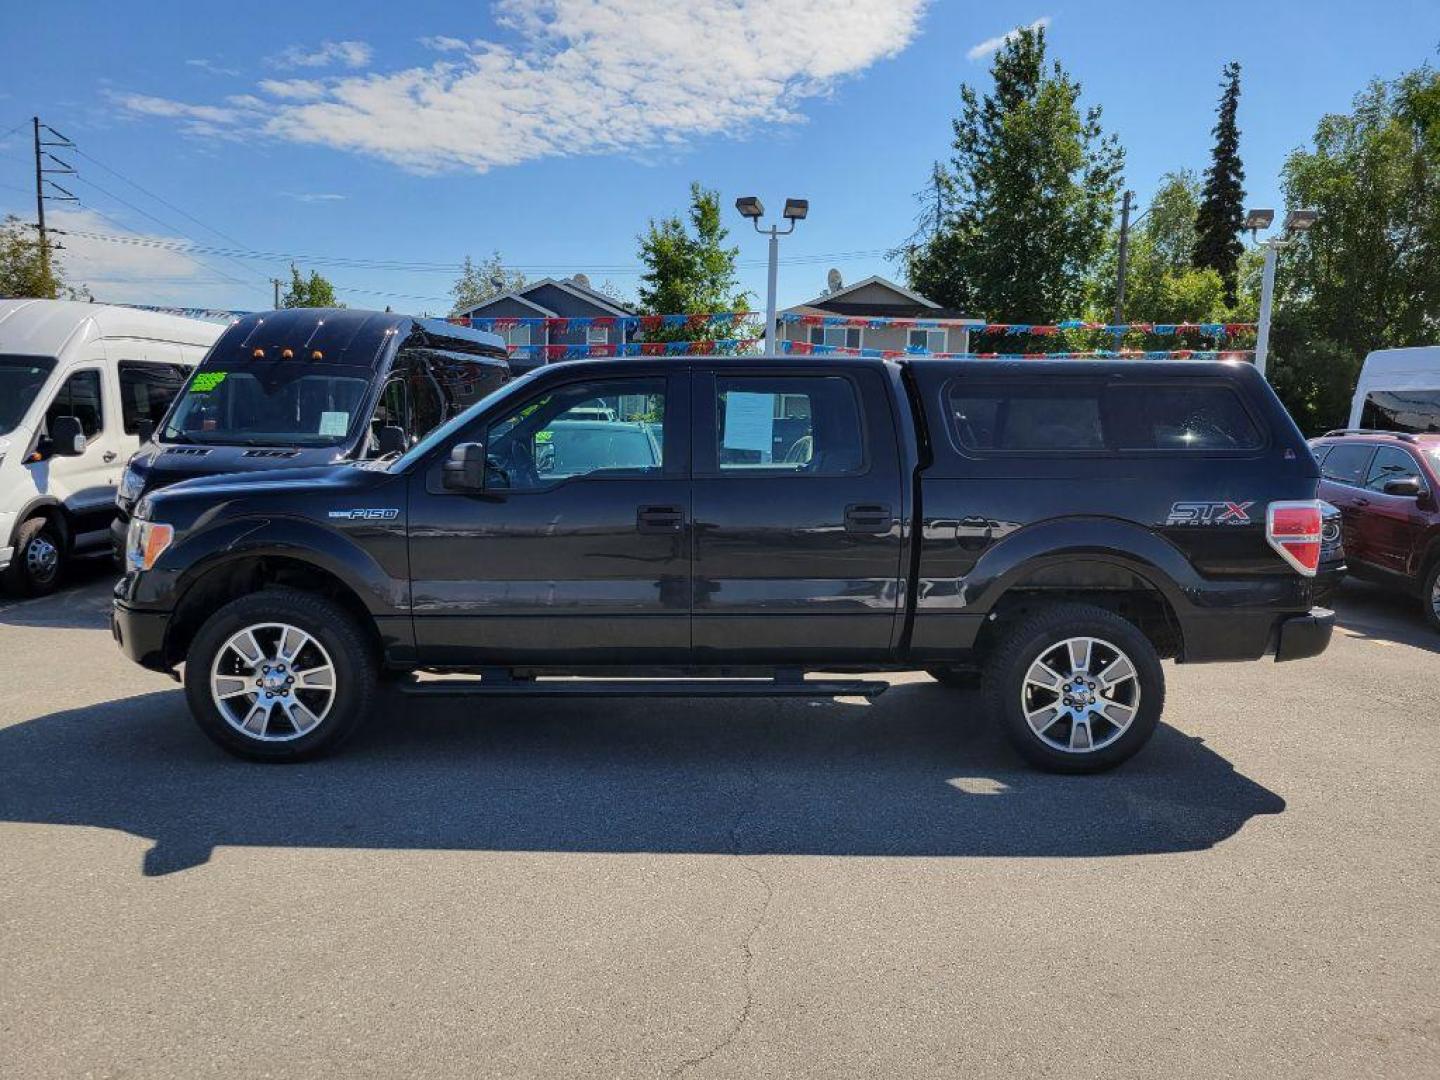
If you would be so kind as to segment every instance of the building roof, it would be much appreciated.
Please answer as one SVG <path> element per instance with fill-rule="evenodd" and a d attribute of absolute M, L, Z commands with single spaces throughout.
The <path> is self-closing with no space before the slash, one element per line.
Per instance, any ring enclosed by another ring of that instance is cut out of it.
<path fill-rule="evenodd" d="M 513 300 L 532 307 L 541 315 L 548 317 L 558 317 L 557 313 L 535 302 L 529 295 L 544 286 L 554 287 L 617 316 L 637 314 L 633 309 L 610 296 L 567 279 L 547 278 L 527 283 L 523 288 L 488 298 L 480 303 L 458 313 L 462 316 L 472 316 L 505 299 Z"/>
<path fill-rule="evenodd" d="M 872 275 L 864 279 L 785 310 L 791 313 L 814 315 L 840 315 L 856 317 L 870 317 L 942 319 L 963 320 L 972 325 L 984 325 L 986 320 L 970 318 L 970 313 L 945 308 L 926 297 L 880 275 Z M 877 287 L 894 295 L 893 301 L 879 303 L 858 301 L 852 298 L 860 289 Z"/>

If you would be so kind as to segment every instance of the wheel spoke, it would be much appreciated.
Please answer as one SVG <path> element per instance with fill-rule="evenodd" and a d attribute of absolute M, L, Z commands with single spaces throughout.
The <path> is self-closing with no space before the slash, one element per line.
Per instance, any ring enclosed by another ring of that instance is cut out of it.
<path fill-rule="evenodd" d="M 285 663 L 293 665 L 295 659 L 310 640 L 309 636 L 299 629 L 286 626 L 283 632 L 277 650 L 277 658 Z"/>
<path fill-rule="evenodd" d="M 1051 705 L 1027 713 L 1026 718 L 1031 728 L 1038 734 L 1043 734 L 1065 714 L 1066 710 L 1056 705 Z"/>
<path fill-rule="evenodd" d="M 1026 677 L 1026 682 L 1057 693 L 1064 681 L 1063 677 L 1042 660 L 1037 660 L 1031 667 Z"/>
<path fill-rule="evenodd" d="M 1103 717 L 1112 724 L 1119 728 L 1127 727 L 1137 711 L 1133 707 L 1119 702 L 1103 699 L 1097 709 Z"/>
<path fill-rule="evenodd" d="M 1071 638 L 1066 643 L 1069 656 L 1072 672 L 1080 674 L 1088 674 L 1091 658 L 1092 638 Z"/>
<path fill-rule="evenodd" d="M 1089 719 L 1075 716 L 1072 722 L 1069 744 L 1071 750 L 1090 750 L 1093 745 Z"/>
<path fill-rule="evenodd" d="M 319 718 L 301 702 L 294 698 L 282 702 L 282 706 L 297 733 L 302 735 L 314 728 L 319 722 Z"/>
<path fill-rule="evenodd" d="M 1126 655 L 1120 654 L 1098 673 L 1096 678 L 1102 688 L 1108 690 L 1119 683 L 1135 677 L 1136 671 Z"/>
<path fill-rule="evenodd" d="M 266 658 L 254 635 L 253 631 L 248 629 L 241 634 L 237 634 L 229 643 L 229 647 L 237 653 L 247 665 L 253 668 Z"/>
<path fill-rule="evenodd" d="M 319 688 L 329 689 L 334 687 L 334 673 L 332 668 L 326 665 L 293 672 L 299 687 L 304 689 Z"/>
<path fill-rule="evenodd" d="M 258 688 L 254 686 L 254 681 L 234 676 L 217 676 L 214 682 L 214 689 L 216 697 L 222 700 L 236 697 L 241 695 L 257 693 Z"/>
<path fill-rule="evenodd" d="M 268 731 L 270 716 L 274 703 L 272 699 L 257 699 L 241 726 L 247 732 L 260 738 L 264 738 Z"/>

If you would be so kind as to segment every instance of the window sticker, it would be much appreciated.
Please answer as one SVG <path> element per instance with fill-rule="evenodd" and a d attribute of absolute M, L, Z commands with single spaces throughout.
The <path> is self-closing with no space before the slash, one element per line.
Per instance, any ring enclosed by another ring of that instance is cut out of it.
<path fill-rule="evenodd" d="M 347 432 L 351 413 L 343 411 L 325 411 L 321 413 L 319 425 L 318 434 L 329 436 L 342 436 Z"/>
<path fill-rule="evenodd" d="M 193 378 L 190 387 L 191 392 L 198 393 L 207 393 L 213 391 L 226 379 L 228 372 L 222 371 L 205 371 L 196 373 Z"/>
<path fill-rule="evenodd" d="M 773 448 L 775 395 L 768 393 L 731 392 L 727 392 L 723 444 L 723 448 L 733 450 L 754 450 L 762 453 L 762 460 L 769 461 Z"/>

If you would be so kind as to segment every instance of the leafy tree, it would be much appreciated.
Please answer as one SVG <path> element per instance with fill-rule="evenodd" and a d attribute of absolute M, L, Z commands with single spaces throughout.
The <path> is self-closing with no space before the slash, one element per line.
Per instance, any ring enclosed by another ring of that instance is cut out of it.
<path fill-rule="evenodd" d="M 638 237 L 639 257 L 645 267 L 638 289 L 640 309 L 646 314 L 683 314 L 748 310 L 749 294 L 740 287 L 736 266 L 739 246 L 724 246 L 729 232 L 722 226 L 719 191 L 705 189 L 698 183 L 692 183 L 687 223 L 676 214 L 658 221 L 652 219 L 646 232 Z M 726 337 L 737 333 L 729 324 L 645 332 L 650 340 L 685 340 L 696 337 Z"/>
<path fill-rule="evenodd" d="M 449 293 L 455 298 L 450 314 L 458 315 L 495 296 L 523 289 L 528 281 L 524 273 L 506 268 L 500 252 L 495 250 L 489 257 L 477 262 L 466 254 L 461 273 Z"/>
<path fill-rule="evenodd" d="M 0 225 L 0 296 L 57 299 L 91 299 L 90 294 L 83 286 L 73 287 L 66 283 L 53 250 L 45 258 L 38 236 L 33 228 L 14 215 L 7 215 Z"/>
<path fill-rule="evenodd" d="M 907 275 L 912 287 L 946 306 L 968 310 L 998 321 L 1046 321 L 1075 313 L 1083 297 L 1085 275 L 1102 250 L 1121 180 L 1123 151 L 1114 137 L 1102 134 L 1099 107 L 1080 110 L 1080 86 L 1057 63 L 1047 66 L 1044 28 L 1025 28 L 998 51 L 992 64 L 993 90 L 983 96 L 967 85 L 961 89 L 961 115 L 953 121 L 953 155 L 949 168 L 948 203 L 939 230 L 907 257 Z"/>
<path fill-rule="evenodd" d="M 333 285 L 317 271 L 312 270 L 308 277 L 303 276 L 297 266 L 291 263 L 291 282 L 286 293 L 282 296 L 281 303 L 282 308 L 333 308 L 346 306 L 336 299 Z"/>
<path fill-rule="evenodd" d="M 1238 153 L 1239 139 L 1236 116 L 1240 91 L 1240 64 L 1232 60 L 1224 69 L 1223 90 L 1213 134 L 1215 138 L 1211 163 L 1205 174 L 1204 189 L 1195 222 L 1196 235 L 1193 250 L 1193 264 L 1198 269 L 1212 268 L 1222 277 L 1226 303 L 1233 304 L 1237 301 L 1238 263 L 1244 248 L 1239 236 L 1244 217 L 1244 170 Z"/>
<path fill-rule="evenodd" d="M 1440 73 L 1428 63 L 1389 82 L 1376 81 L 1355 98 L 1352 112 L 1322 117 L 1310 148 L 1293 151 L 1283 169 L 1283 184 L 1287 206 L 1316 208 L 1319 218 L 1300 242 L 1282 251 L 1278 270 L 1270 375 L 1278 393 L 1303 427 L 1312 432 L 1344 424 L 1362 359 L 1371 349 L 1433 343 L 1440 334 Z"/>

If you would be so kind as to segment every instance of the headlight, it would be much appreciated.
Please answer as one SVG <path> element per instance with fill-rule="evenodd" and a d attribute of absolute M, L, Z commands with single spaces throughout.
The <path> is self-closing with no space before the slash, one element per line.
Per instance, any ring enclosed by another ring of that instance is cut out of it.
<path fill-rule="evenodd" d="M 132 571 L 150 570 L 173 540 L 173 527 L 168 524 L 150 521 L 135 516 L 131 521 L 128 529 L 126 545 L 126 565 Z"/>
<path fill-rule="evenodd" d="M 132 466 L 127 466 L 122 476 L 118 490 L 118 499 L 122 502 L 132 502 L 140 496 L 144 485 L 144 479 L 138 471 Z"/>

